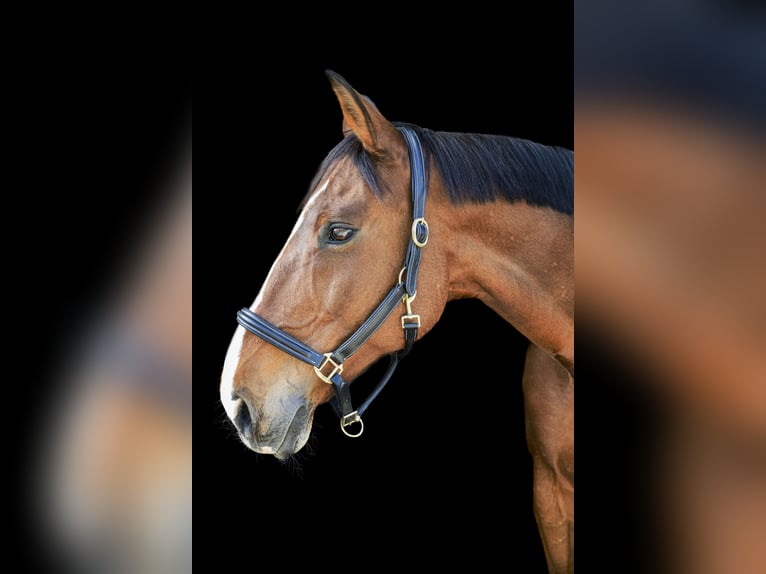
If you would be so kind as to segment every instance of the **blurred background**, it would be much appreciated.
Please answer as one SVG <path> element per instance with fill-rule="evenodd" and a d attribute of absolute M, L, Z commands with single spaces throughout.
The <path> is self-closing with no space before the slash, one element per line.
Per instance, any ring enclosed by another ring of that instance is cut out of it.
<path fill-rule="evenodd" d="M 766 13 L 752 3 L 687 1 L 626 3 L 580 2 L 575 11 L 575 131 L 576 283 L 581 392 L 578 407 L 578 508 L 588 508 L 589 528 L 579 537 L 578 560 L 598 557 L 599 563 L 618 565 L 619 572 L 754 573 L 766 571 L 766 553 L 761 534 L 766 531 L 766 370 L 762 367 L 766 349 L 766 226 Z"/>
<path fill-rule="evenodd" d="M 191 297 L 192 63 L 184 35 L 157 25 L 155 36 L 148 25 L 127 35 L 109 24 L 86 30 L 73 24 L 74 12 L 60 18 L 28 20 L 20 15 L 8 37 L 4 60 L 5 222 L 3 230 L 6 296 L 4 314 L 10 348 L 5 355 L 9 367 L 3 420 L 5 474 L 11 522 L 5 547 L 8 568 L 26 572 L 191 572 Z"/>

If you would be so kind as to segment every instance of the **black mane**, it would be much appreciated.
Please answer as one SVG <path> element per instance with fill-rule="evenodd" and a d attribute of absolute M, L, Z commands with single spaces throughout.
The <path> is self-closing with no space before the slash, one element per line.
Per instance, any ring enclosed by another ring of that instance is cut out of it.
<path fill-rule="evenodd" d="M 501 198 L 510 201 L 524 201 L 533 205 L 550 207 L 560 212 L 572 214 L 574 209 L 573 178 L 573 151 L 564 148 L 544 145 L 523 139 L 507 136 L 433 131 L 408 124 L 396 124 L 406 125 L 417 133 L 424 151 L 427 169 L 433 159 L 454 203 L 494 201 Z M 354 136 L 347 136 L 326 157 L 309 189 L 313 189 L 330 166 L 343 157 L 350 157 L 374 193 L 381 194 L 383 186 L 378 177 L 374 159 L 365 152 L 359 140 Z"/>

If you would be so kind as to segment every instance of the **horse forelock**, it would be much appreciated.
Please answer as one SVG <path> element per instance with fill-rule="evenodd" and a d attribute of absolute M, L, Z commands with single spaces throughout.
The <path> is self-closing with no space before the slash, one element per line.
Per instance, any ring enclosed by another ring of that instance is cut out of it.
<path fill-rule="evenodd" d="M 363 147 L 361 142 L 354 134 L 347 136 L 332 149 L 324 159 L 309 186 L 309 190 L 299 206 L 303 209 L 315 190 L 330 173 L 335 166 L 342 160 L 349 159 L 359 172 L 361 176 L 370 189 L 376 196 L 381 197 L 386 190 L 385 182 L 380 179 L 376 161 Z"/>

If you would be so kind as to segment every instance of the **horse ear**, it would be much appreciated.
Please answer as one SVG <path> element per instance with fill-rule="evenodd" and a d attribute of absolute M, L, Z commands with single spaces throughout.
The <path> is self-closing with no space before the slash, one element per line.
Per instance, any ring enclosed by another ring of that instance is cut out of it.
<path fill-rule="evenodd" d="M 361 141 L 364 148 L 374 156 L 382 156 L 394 145 L 401 140 L 401 136 L 396 127 L 380 113 L 375 105 L 369 98 L 358 93 L 343 77 L 331 70 L 327 70 L 326 74 L 330 81 L 333 90 L 340 104 L 343 115 L 343 122 L 342 126 L 344 137 L 352 133 Z"/>

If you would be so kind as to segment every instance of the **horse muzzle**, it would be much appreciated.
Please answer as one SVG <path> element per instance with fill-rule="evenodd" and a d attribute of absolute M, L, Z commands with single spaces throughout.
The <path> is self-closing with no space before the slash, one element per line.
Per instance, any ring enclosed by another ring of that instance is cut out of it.
<path fill-rule="evenodd" d="M 267 413 L 257 409 L 253 403 L 244 397 L 233 396 L 235 403 L 231 419 L 241 439 L 246 446 L 257 453 L 273 455 L 278 459 L 283 460 L 287 459 L 300 450 L 306 443 L 310 434 L 313 410 L 309 405 L 302 401 L 288 401 L 290 408 L 282 409 L 274 413 Z"/>

